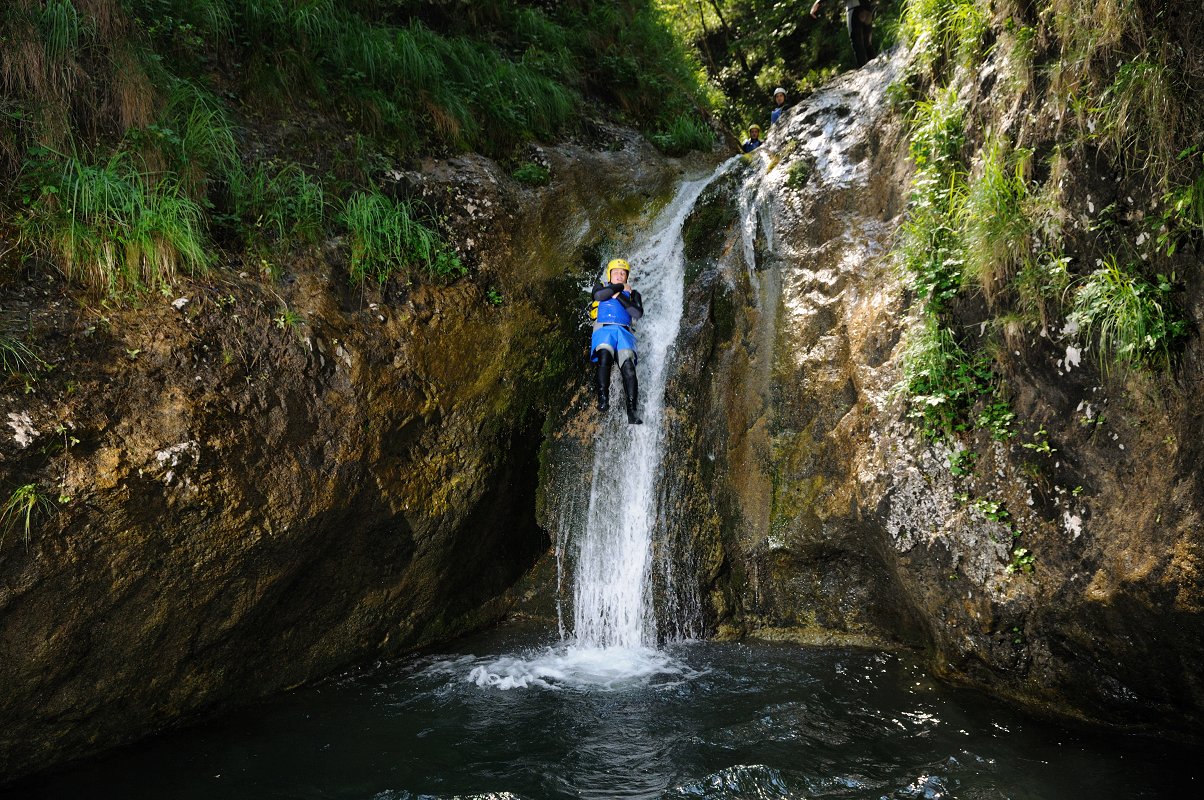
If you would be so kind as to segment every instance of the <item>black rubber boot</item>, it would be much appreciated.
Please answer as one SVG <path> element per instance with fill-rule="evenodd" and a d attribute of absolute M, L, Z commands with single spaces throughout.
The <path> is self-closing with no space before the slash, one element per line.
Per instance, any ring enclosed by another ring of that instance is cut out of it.
<path fill-rule="evenodd" d="M 597 354 L 598 358 L 595 376 L 595 388 L 597 396 L 599 411 L 606 413 L 609 409 L 609 391 L 611 374 L 614 358 L 613 354 L 607 349 L 598 349 Z"/>
<path fill-rule="evenodd" d="M 638 384 L 634 360 L 628 359 L 620 368 L 625 396 L 627 417 L 629 424 L 642 424 L 642 420 L 637 416 L 638 396 Z"/>

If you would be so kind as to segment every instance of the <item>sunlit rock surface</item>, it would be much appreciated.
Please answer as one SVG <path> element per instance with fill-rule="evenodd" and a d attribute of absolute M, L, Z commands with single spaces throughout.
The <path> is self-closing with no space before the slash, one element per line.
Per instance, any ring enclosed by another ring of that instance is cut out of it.
<path fill-rule="evenodd" d="M 905 210 L 909 177 L 905 134 L 884 93 L 903 63 L 900 55 L 845 75 L 789 111 L 740 173 L 702 198 L 685 235 L 692 248 L 678 372 L 669 389 L 670 428 L 677 454 L 666 492 L 681 513 L 675 539 L 684 557 L 698 559 L 699 593 L 710 598 L 706 629 L 727 636 L 754 635 L 818 642 L 913 643 L 929 648 L 935 670 L 1036 707 L 1125 725 L 1198 728 L 1204 701 L 1197 665 L 1204 656 L 1201 566 L 1204 538 L 1199 339 L 1193 339 L 1183 360 L 1180 386 L 1101 379 L 1070 330 L 1033 334 L 1002 357 L 1023 431 L 1045 427 L 1048 449 L 1030 435 L 1001 443 L 978 431 L 964 440 L 979 455 L 972 477 L 954 477 L 948 447 L 922 440 L 897 392 L 905 337 L 917 320 L 890 249 Z M 1016 546 L 1034 556 L 1031 573 L 1015 567 Z M 1107 409 L 1105 430 L 1082 423 Z M 1198 328 L 1202 316 L 1198 300 L 1191 311 Z M 1200 297 L 1198 274 L 1187 296 Z"/>

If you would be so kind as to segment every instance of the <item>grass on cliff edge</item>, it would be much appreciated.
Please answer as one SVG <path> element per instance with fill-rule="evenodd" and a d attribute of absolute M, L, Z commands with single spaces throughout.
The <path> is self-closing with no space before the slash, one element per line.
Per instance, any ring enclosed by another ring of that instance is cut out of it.
<path fill-rule="evenodd" d="M 338 216 L 349 232 L 351 240 L 350 271 L 352 282 L 358 284 L 370 279 L 383 288 L 398 267 L 419 266 L 434 278 L 452 278 L 464 275 L 465 269 L 459 258 L 442 246 L 438 234 L 418 221 L 412 204 L 396 202 L 377 191 L 357 192 L 343 204 Z"/>
<path fill-rule="evenodd" d="M 0 205 L 20 214 L 21 256 L 55 264 L 71 278 L 110 295 L 169 284 L 178 271 L 197 273 L 215 261 L 215 240 L 252 250 L 318 241 L 341 223 L 353 244 L 354 276 L 394 274 L 420 263 L 425 274 L 445 278 L 463 274 L 463 266 L 437 232 L 436 218 L 407 203 L 402 212 L 365 199 L 379 195 L 377 178 L 385 165 L 469 148 L 509 159 L 525 141 L 563 137 L 581 128 L 587 100 L 650 132 L 659 146 L 671 152 L 710 147 L 714 139 L 697 115 L 706 104 L 695 63 L 673 37 L 653 2 L 562 3 L 550 6 L 513 2 L 439 4 L 369 0 L 354 3 L 220 0 L 13 0 L 0 10 Z M 256 140 L 275 121 L 292 119 L 298 111 L 331 123 L 356 150 L 377 153 L 373 166 L 337 174 L 321 137 L 285 144 Z M 406 244 L 361 248 L 371 238 Z M 260 161 L 266 149 L 274 161 L 269 169 Z M 382 273 L 384 252 L 395 259 Z"/>
<path fill-rule="evenodd" d="M 14 490 L 0 508 L 0 545 L 9 532 L 19 524 L 22 526 L 24 540 L 27 546 L 31 540 L 33 519 L 38 512 L 46 514 L 53 512 L 55 508 L 50 498 L 41 493 L 36 484 L 31 483 L 20 486 Z"/>

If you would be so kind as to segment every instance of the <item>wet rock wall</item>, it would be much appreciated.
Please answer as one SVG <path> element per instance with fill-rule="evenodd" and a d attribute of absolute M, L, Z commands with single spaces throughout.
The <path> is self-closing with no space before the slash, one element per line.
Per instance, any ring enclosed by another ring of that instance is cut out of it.
<path fill-rule="evenodd" d="M 180 282 L 170 297 L 148 296 L 124 303 L 83 296 L 38 270 L 4 288 L 3 307 L 27 319 L 39 351 L 54 369 L 27 390 L 10 382 L 0 397 L 0 474 L 5 488 L 33 484 L 41 497 L 28 541 L 19 525 L 0 540 L 0 781 L 126 742 L 150 732 L 327 675 L 349 664 L 442 641 L 502 617 L 510 605 L 502 596 L 549 545 L 535 518 L 538 453 L 545 416 L 579 379 L 581 284 L 593 247 L 673 188 L 679 169 L 632 135 L 613 129 L 605 150 L 568 145 L 540 150 L 555 179 L 543 189 L 518 186 L 495 164 L 472 156 L 389 174 L 395 191 L 422 196 L 445 214 L 475 277 L 446 286 L 403 282 L 382 293 L 349 285 L 341 243 L 288 254 L 267 275 L 244 263 Z"/>

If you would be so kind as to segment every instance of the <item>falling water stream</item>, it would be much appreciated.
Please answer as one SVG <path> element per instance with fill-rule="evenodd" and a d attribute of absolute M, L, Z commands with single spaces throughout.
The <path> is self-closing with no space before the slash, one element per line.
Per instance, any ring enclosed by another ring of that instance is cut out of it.
<path fill-rule="evenodd" d="M 643 426 L 629 426 L 617 401 L 596 438 L 583 524 L 559 537 L 557 553 L 562 585 L 570 587 L 559 630 L 511 626 L 467 639 L 433 653 L 363 669 L 52 775 L 0 790 L 0 796 L 18 798 L 202 799 L 343 798 L 354 800 L 609 798 L 866 798 L 1120 798 L 1198 796 L 1204 774 L 1198 748 L 1041 722 L 973 692 L 940 685 L 909 656 L 846 649 L 673 640 L 658 646 L 658 621 L 651 590 L 652 554 L 658 529 L 657 478 L 663 460 L 666 368 L 683 313 L 683 223 L 705 186 L 740 162 L 735 158 L 706 177 L 690 179 L 622 255 L 632 263 L 634 282 L 645 298 L 646 317 L 638 324 Z M 746 181 L 742 201 L 749 264 L 762 196 L 756 182 Z"/>
<path fill-rule="evenodd" d="M 626 253 L 645 301 L 646 313 L 638 325 L 640 382 L 645 425 L 629 426 L 617 402 L 606 420 L 595 451 L 586 526 L 578 546 L 573 583 L 573 632 L 579 647 L 635 649 L 656 646 L 656 620 L 650 592 L 651 544 L 657 521 L 656 484 L 663 453 L 663 411 L 667 357 L 682 317 L 684 261 L 681 227 L 700 193 L 715 176 L 683 183 L 674 198 Z M 726 162 L 715 174 L 729 169 L 732 162 Z"/>
<path fill-rule="evenodd" d="M 735 166 L 735 158 L 719 166 L 712 175 L 684 181 L 673 198 L 622 255 L 632 266 L 633 283 L 644 298 L 645 315 L 637 325 L 642 425 L 628 425 L 621 402 L 615 402 L 604 420 L 595 442 L 585 526 L 576 537 L 570 537 L 568 528 L 558 540 L 558 548 L 573 550 L 557 560 L 561 570 L 573 570 L 565 584 L 572 586 L 571 630 L 563 632 L 562 642 L 533 658 L 508 656 L 473 668 L 469 678 L 479 685 L 507 689 L 557 683 L 606 686 L 659 674 L 681 674 L 682 667 L 657 648 L 657 624 L 651 589 L 652 546 L 658 520 L 657 483 L 664 447 L 663 408 L 668 356 L 682 317 L 684 263 L 683 224 L 699 195 L 715 178 Z M 620 398 L 617 375 L 611 395 Z"/>

